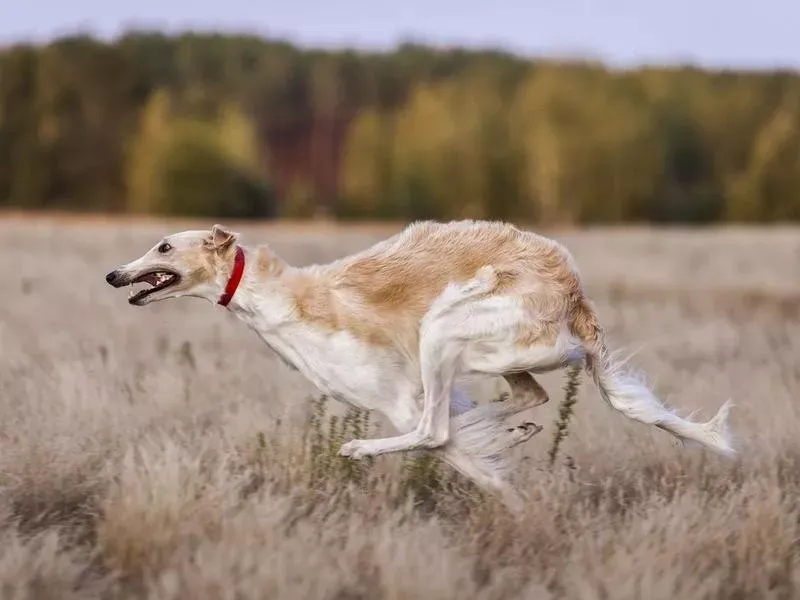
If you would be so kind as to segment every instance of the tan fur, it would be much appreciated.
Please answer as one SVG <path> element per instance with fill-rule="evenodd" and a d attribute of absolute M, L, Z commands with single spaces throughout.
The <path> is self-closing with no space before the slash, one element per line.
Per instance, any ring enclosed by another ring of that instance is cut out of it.
<path fill-rule="evenodd" d="M 305 321 L 332 331 L 344 330 L 369 343 L 379 345 L 395 345 L 411 358 L 416 358 L 420 320 L 449 282 L 459 283 L 472 279 L 481 267 L 489 265 L 494 268 L 495 284 L 490 294 L 516 295 L 533 316 L 531 329 L 519 331 L 518 344 L 552 344 L 559 333 L 559 321 L 570 311 L 577 311 L 582 298 L 580 283 L 568 252 L 557 242 L 503 223 L 461 221 L 448 223 L 424 222 L 413 224 L 400 233 L 362 252 L 325 266 L 300 271 L 286 280 L 295 302 L 298 316 Z"/>
<path fill-rule="evenodd" d="M 256 256 L 258 277 L 264 279 L 278 277 L 283 273 L 286 268 L 286 263 L 269 250 L 265 245 L 258 248 Z"/>
<path fill-rule="evenodd" d="M 198 284 L 206 282 L 213 279 L 216 275 L 217 270 L 226 266 L 225 261 L 220 261 L 214 253 L 206 248 L 200 246 L 182 250 L 180 260 L 186 271 L 183 282 L 179 285 L 182 287 L 190 288 Z"/>
<path fill-rule="evenodd" d="M 512 406 L 508 409 L 508 413 L 511 414 L 542 405 L 549 401 L 549 396 L 546 391 L 536 379 L 534 376 L 526 372 L 520 372 L 504 375 L 504 378 L 508 384 L 512 393 L 511 398 L 505 402 Z"/>

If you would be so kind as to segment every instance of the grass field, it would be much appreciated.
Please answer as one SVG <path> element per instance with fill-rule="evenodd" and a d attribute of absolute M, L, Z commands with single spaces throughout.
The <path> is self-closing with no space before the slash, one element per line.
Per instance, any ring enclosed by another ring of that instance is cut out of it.
<path fill-rule="evenodd" d="M 604 405 L 591 382 L 583 381 L 573 423 L 556 467 L 548 471 L 546 460 L 565 376 L 559 373 L 542 378 L 554 401 L 527 414 L 546 430 L 519 450 L 518 470 L 530 505 L 522 523 L 514 522 L 495 501 L 478 498 L 445 471 L 448 494 L 420 463 L 389 455 L 351 469 L 336 457 L 327 419 L 318 427 L 309 426 L 315 392 L 300 375 L 287 369 L 249 331 L 221 308 L 188 298 L 135 309 L 126 303 L 127 291 L 108 288 L 103 275 L 115 265 L 134 258 L 181 224 L 69 222 L 9 218 L 0 221 L 2 294 L 0 309 L 0 598 L 324 599 L 328 600 L 514 598 L 649 599 L 796 598 L 800 592 L 800 396 L 800 230 L 657 231 L 613 229 L 556 234 L 574 252 L 614 347 L 637 351 L 633 363 L 647 373 L 661 396 L 685 416 L 695 410 L 708 418 L 727 397 L 737 403 L 731 418 L 741 454 L 732 461 L 673 444 L 666 433 L 630 422 Z M 385 232 L 266 228 L 242 227 L 245 243 L 268 242 L 295 264 L 323 261 L 363 248 Z"/>

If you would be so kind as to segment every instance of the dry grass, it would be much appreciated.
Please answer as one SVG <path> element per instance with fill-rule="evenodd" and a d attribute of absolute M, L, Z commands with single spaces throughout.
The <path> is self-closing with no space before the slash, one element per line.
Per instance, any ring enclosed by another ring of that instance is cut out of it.
<path fill-rule="evenodd" d="M 85 225 L 9 219 L 0 223 L 3 296 L 0 319 L 0 598 L 263 598 L 276 599 L 615 598 L 797 598 L 800 472 L 797 399 L 800 388 L 800 237 L 796 230 L 665 232 L 611 230 L 563 234 L 581 266 L 615 346 L 640 350 L 635 362 L 649 373 L 661 395 L 685 414 L 696 408 L 707 416 L 729 396 L 737 402 L 733 420 L 742 455 L 733 462 L 673 445 L 664 433 L 631 423 L 605 406 L 592 385 L 585 381 L 555 471 L 546 468 L 558 407 L 557 400 L 529 414 L 548 429 L 521 450 L 519 468 L 530 506 L 523 524 L 514 523 L 494 501 L 482 500 L 447 473 L 444 481 L 431 476 L 429 464 L 386 455 L 355 471 L 326 451 L 328 422 L 309 426 L 315 392 L 298 374 L 289 371 L 225 311 L 190 299 L 135 309 L 102 281 L 107 269 L 142 252 L 168 230 L 156 224 Z M 245 228 L 247 241 L 267 240 L 295 263 L 320 261 L 359 249 L 378 238 L 366 230 L 342 236 Z M 563 373 L 542 380 L 555 399 L 562 397 Z"/>

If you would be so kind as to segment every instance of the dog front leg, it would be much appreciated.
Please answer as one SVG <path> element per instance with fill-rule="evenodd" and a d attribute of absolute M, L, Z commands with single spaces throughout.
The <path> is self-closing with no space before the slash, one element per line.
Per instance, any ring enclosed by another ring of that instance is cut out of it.
<path fill-rule="evenodd" d="M 342 446 L 340 454 L 354 458 L 385 453 L 421 449 L 432 449 L 444 446 L 450 440 L 450 400 L 455 377 L 461 365 L 462 356 L 469 339 L 469 324 L 471 317 L 470 306 L 476 297 L 480 297 L 492 290 L 496 283 L 496 275 L 493 267 L 483 267 L 477 272 L 476 277 L 461 285 L 451 284 L 440 294 L 422 320 L 420 331 L 420 365 L 424 396 L 422 414 L 416 428 L 411 432 L 395 437 L 371 440 L 354 440 Z"/>
<path fill-rule="evenodd" d="M 387 453 L 441 447 L 449 441 L 450 401 L 459 352 L 455 342 L 438 334 L 442 328 L 429 328 L 420 343 L 421 372 L 424 392 L 422 416 L 414 430 L 398 436 L 369 440 L 353 440 L 343 445 L 340 450 L 340 455 L 357 459 Z M 414 402 L 413 397 L 399 401 Z"/>

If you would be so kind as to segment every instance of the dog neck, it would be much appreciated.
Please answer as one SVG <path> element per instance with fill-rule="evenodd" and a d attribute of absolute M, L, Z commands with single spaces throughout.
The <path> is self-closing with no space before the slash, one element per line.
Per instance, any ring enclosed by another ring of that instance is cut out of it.
<path fill-rule="evenodd" d="M 308 369 L 305 358 L 307 354 L 307 335 L 310 325 L 304 319 L 297 305 L 297 280 L 306 278 L 305 269 L 290 266 L 265 246 L 246 250 L 246 262 L 238 289 L 226 308 L 240 321 L 255 331 L 264 343 L 270 348 L 292 369 L 302 371 L 306 377 L 313 377 L 314 373 Z"/>
<path fill-rule="evenodd" d="M 218 300 L 218 304 L 227 307 L 236 292 L 244 272 L 245 264 L 245 255 L 241 246 L 237 246 L 235 256 L 233 268 L 222 295 Z"/>
<path fill-rule="evenodd" d="M 264 246 L 252 248 L 237 245 L 235 258 L 231 265 L 229 274 L 218 282 L 218 290 L 223 290 L 216 303 L 224 306 L 237 317 L 257 329 L 270 328 L 284 324 L 291 319 L 291 291 L 286 280 L 295 270 L 278 257 L 268 248 Z"/>

